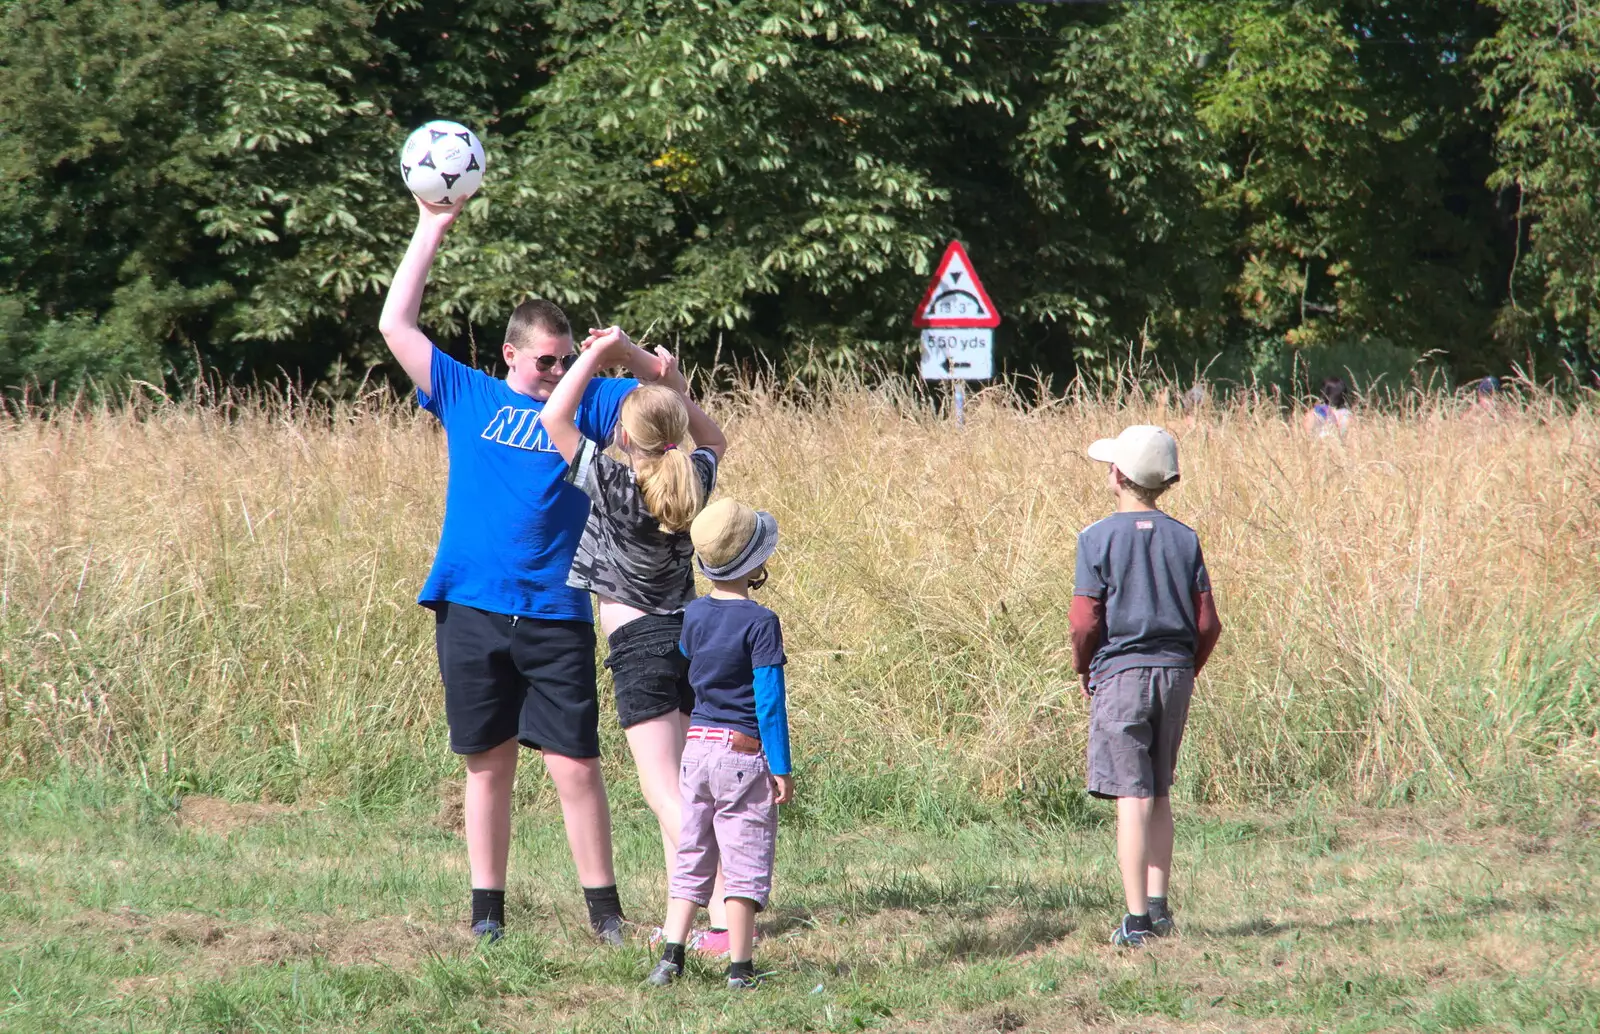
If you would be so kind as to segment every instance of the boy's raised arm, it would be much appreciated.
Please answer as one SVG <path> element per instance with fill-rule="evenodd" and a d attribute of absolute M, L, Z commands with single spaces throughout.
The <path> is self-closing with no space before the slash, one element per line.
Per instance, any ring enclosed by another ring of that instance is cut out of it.
<path fill-rule="evenodd" d="M 419 214 L 418 222 L 406 252 L 392 279 L 380 320 L 379 328 L 391 352 L 414 383 L 427 394 L 432 395 L 431 374 L 434 344 L 418 327 L 418 316 L 428 274 L 445 232 L 460 212 L 460 203 L 446 207 L 430 205 L 418 200 Z"/>

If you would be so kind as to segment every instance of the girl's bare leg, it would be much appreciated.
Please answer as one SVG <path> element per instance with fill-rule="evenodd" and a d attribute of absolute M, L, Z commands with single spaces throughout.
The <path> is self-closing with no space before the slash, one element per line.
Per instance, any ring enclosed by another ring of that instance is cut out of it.
<path fill-rule="evenodd" d="M 624 731 L 635 762 L 642 793 L 658 821 L 662 837 L 667 873 L 671 872 L 677 848 L 682 812 L 679 777 L 684 740 L 689 717 L 678 710 L 637 724 Z M 708 908 L 711 927 L 726 928 L 726 908 L 723 898 L 722 872 L 719 865 L 711 902 Z"/>
<path fill-rule="evenodd" d="M 657 819 L 663 844 L 667 873 L 672 869 L 681 827 L 682 806 L 679 782 L 686 718 L 680 711 L 674 711 L 669 714 L 646 720 L 624 730 L 634 760 L 643 796 Z"/>

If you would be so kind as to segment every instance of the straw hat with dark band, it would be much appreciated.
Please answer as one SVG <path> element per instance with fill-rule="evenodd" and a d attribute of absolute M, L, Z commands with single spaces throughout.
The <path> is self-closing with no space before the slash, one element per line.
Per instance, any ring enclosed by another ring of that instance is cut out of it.
<path fill-rule="evenodd" d="M 736 500 L 722 499 L 706 507 L 693 521 L 690 530 L 697 566 L 702 575 L 713 581 L 734 581 L 756 572 L 773 555 L 778 543 L 777 522 L 771 513 L 754 509 Z"/>

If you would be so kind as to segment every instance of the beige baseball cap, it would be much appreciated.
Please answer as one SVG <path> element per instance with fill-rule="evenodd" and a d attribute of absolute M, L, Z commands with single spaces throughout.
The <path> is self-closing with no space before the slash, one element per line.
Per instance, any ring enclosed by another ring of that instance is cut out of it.
<path fill-rule="evenodd" d="M 1177 444 L 1171 434 L 1161 427 L 1150 425 L 1133 425 L 1123 430 L 1117 437 L 1097 440 L 1087 450 L 1091 459 L 1112 464 L 1129 480 L 1145 488 L 1161 488 L 1180 479 Z"/>

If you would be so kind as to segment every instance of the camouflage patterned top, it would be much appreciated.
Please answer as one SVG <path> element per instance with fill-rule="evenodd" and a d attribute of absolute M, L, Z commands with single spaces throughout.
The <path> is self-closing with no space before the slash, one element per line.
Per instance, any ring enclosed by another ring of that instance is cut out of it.
<path fill-rule="evenodd" d="M 646 509 L 631 466 L 605 455 L 598 443 L 585 437 L 566 474 L 566 480 L 586 493 L 592 504 L 566 583 L 655 615 L 680 612 L 695 595 L 692 565 L 693 547 L 688 532 L 666 533 Z M 690 457 L 708 497 L 715 486 L 718 463 L 717 454 L 708 449 L 696 449 Z"/>

